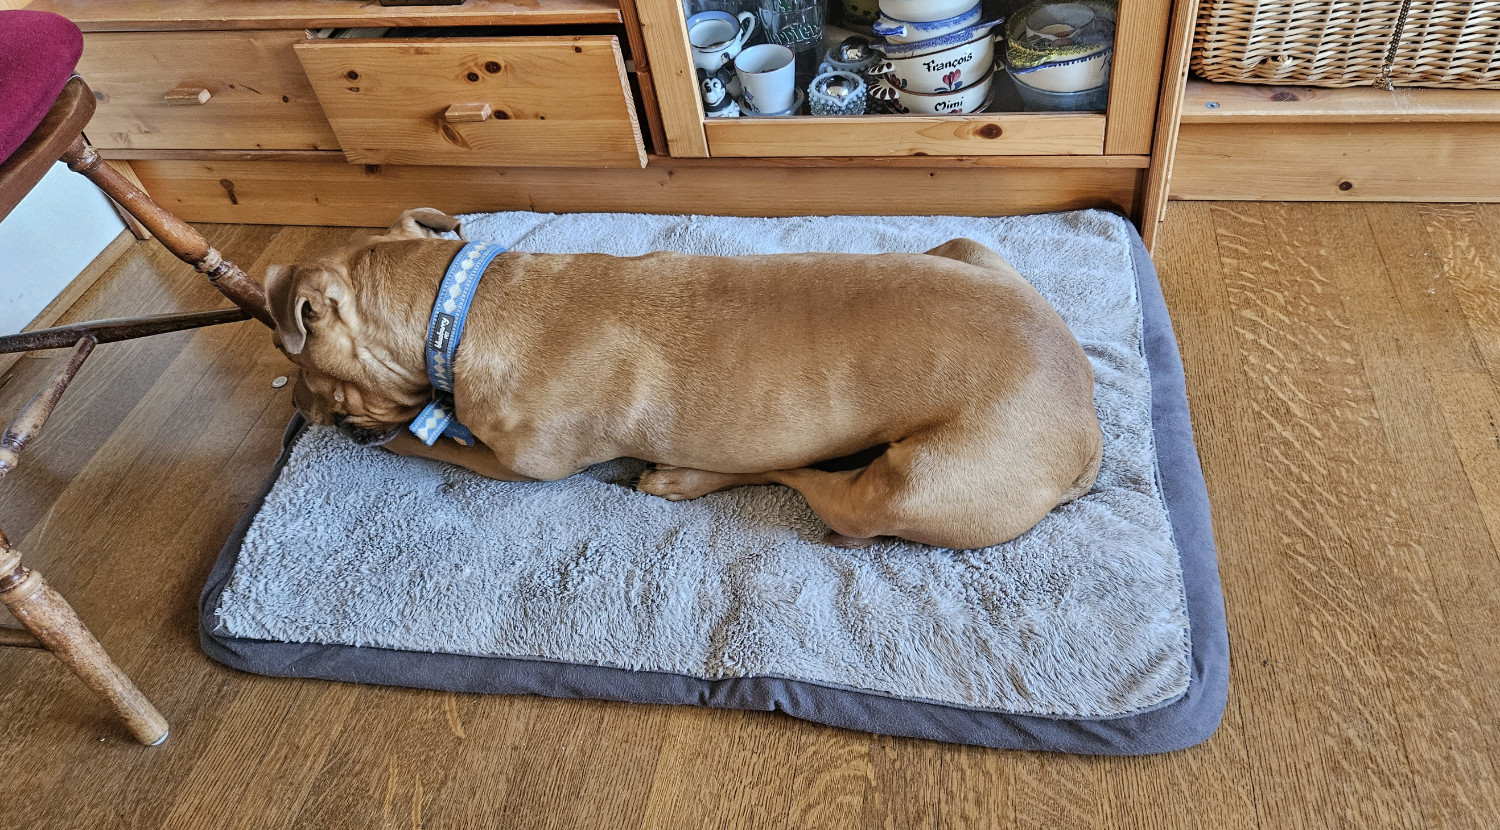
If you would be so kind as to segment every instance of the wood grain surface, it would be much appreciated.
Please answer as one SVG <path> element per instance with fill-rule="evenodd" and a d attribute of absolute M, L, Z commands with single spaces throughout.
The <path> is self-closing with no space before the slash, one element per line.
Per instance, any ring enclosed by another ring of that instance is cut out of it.
<path fill-rule="evenodd" d="M 1175 0 L 1170 18 L 1170 30 L 1162 65 L 1161 94 L 1157 102 L 1150 147 L 1156 163 L 1148 167 L 1139 212 L 1139 223 L 1143 242 L 1148 252 L 1153 251 L 1168 198 L 1180 122 L 1179 116 L 1182 103 L 1182 93 L 1188 78 L 1189 60 L 1198 4 L 1198 0 Z"/>
<path fill-rule="evenodd" d="M 709 118 L 704 125 L 712 157 L 922 156 L 927 155 L 1101 155 L 1104 147 L 1105 116 L 1092 114 L 1010 114 L 957 116 L 914 116 L 910 115 L 802 118 Z"/>
<path fill-rule="evenodd" d="M 176 0 L 106 0 L 33 0 L 28 8 L 59 13 L 73 21 L 85 32 L 118 31 L 225 30 L 232 29 L 326 27 L 436 26 L 456 24 L 495 26 L 613 24 L 622 20 L 616 0 L 467 0 L 458 6 L 436 5 L 381 6 L 374 0 Z"/>
<path fill-rule="evenodd" d="M 350 162 L 431 165 L 475 165 L 644 167 L 647 158 L 617 37 L 593 34 L 589 36 L 483 38 L 479 37 L 390 39 L 310 40 L 293 47 Z M 473 124 L 455 124 L 443 119 L 444 110 L 453 105 L 487 104 L 494 117 Z"/>
<path fill-rule="evenodd" d="M 342 162 L 276 162 L 140 160 L 131 163 L 156 199 L 189 221 L 320 224 L 357 226 L 390 224 L 407 206 L 430 205 L 451 213 L 508 210 L 566 211 L 572 210 L 769 216 L 839 214 L 998 215 L 1090 207 L 1128 211 L 1135 201 L 1143 171 L 1136 167 L 1083 167 L 911 166 L 905 162 L 875 175 L 841 164 L 800 167 L 777 160 L 660 159 L 645 168 L 454 168 L 413 165 L 353 165 Z M 872 197 L 860 189 L 874 184 L 892 199 Z"/>
<path fill-rule="evenodd" d="M 78 69 L 95 92 L 99 104 L 87 130 L 91 141 L 100 148 L 322 150 L 340 147 L 292 46 L 308 37 L 303 29 L 294 30 L 172 33 L 89 33 Z M 187 105 L 173 103 L 166 97 L 178 88 L 207 91 L 210 96 Z"/>
<path fill-rule="evenodd" d="M 1166 52 L 1173 13 L 1173 3 L 1144 0 L 1123 0 L 1119 9 L 1108 104 L 1109 120 L 1104 153 L 1150 153 L 1152 147 L 1164 61 L 1170 64 L 1172 55 Z"/>
<path fill-rule="evenodd" d="M 1500 121 L 1500 90 L 1416 88 L 1400 88 L 1388 91 L 1369 87 L 1333 88 L 1217 83 L 1194 79 L 1188 82 L 1183 101 L 1181 119 L 1183 123 L 1279 122 L 1368 123 Z"/>
<path fill-rule="evenodd" d="M 1273 122 L 1183 123 L 1179 132 L 1170 181 L 1172 199 L 1244 200 L 1500 202 L 1500 131 L 1495 124 L 1475 121 L 1392 123 L 1326 123 L 1311 119 L 1301 122 Z"/>
<path fill-rule="evenodd" d="M 704 127 L 704 111 L 686 27 L 686 11 L 683 4 L 674 0 L 634 0 L 635 15 L 639 23 L 643 43 L 653 63 L 652 78 L 665 134 L 666 146 L 654 148 L 657 153 L 679 157 L 701 158 L 709 156 Z"/>
<path fill-rule="evenodd" d="M 256 322 L 99 346 L 20 469 L 0 484 L 0 521 L 173 725 L 172 740 L 154 750 L 138 747 L 54 657 L 30 648 L 0 650 L 0 798 L 6 827 L 1005 828 L 1489 828 L 1500 813 L 1500 565 L 1495 541 L 1500 531 L 1500 205 L 1178 203 L 1167 213 L 1156 255 L 1186 367 L 1193 419 L 1213 510 L 1232 639 L 1231 697 L 1222 727 L 1206 744 L 1166 756 L 1120 759 L 994 751 L 828 729 L 769 713 L 456 694 L 248 676 L 214 664 L 197 648 L 197 595 L 220 545 L 274 460 L 291 395 L 270 382 L 291 369 Z M 151 242 L 135 245 L 63 320 L 219 306 L 212 288 Z M 255 274 L 349 238 L 350 229 L 225 225 L 205 228 L 211 243 Z M 13 412 L 66 353 L 27 357 L 0 379 L 0 412 Z"/>

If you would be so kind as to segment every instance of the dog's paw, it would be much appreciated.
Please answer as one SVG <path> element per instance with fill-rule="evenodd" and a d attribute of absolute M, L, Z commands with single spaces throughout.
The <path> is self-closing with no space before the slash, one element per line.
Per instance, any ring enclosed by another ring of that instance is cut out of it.
<path fill-rule="evenodd" d="M 821 538 L 822 543 L 831 546 L 850 549 L 858 549 L 868 547 L 880 541 L 880 537 L 856 537 L 843 534 L 831 530 Z"/>
<path fill-rule="evenodd" d="M 659 496 L 673 501 L 694 499 L 733 485 L 737 476 L 687 468 L 669 467 L 657 467 L 642 473 L 635 488 L 641 492 Z"/>

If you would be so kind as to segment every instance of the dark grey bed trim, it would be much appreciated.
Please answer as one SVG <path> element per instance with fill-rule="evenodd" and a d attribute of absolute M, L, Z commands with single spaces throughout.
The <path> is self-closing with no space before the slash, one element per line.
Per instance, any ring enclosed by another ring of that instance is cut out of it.
<path fill-rule="evenodd" d="M 481 693 L 523 694 L 784 712 L 795 717 L 847 729 L 992 747 L 1114 755 L 1152 754 L 1188 747 L 1205 740 L 1217 729 L 1228 697 L 1228 639 L 1206 489 L 1193 440 L 1181 361 L 1154 266 L 1132 228 L 1133 253 L 1143 312 L 1146 353 L 1151 372 L 1153 420 L 1163 490 L 1182 564 L 1191 630 L 1192 665 L 1189 689 L 1175 701 L 1147 712 L 1109 719 L 1070 720 L 962 709 L 816 685 L 808 682 L 758 677 L 707 680 L 686 676 L 536 660 L 411 652 L 377 648 L 251 640 L 221 634 L 215 611 L 250 524 L 288 458 L 285 450 L 262 490 L 227 539 L 200 597 L 200 640 L 207 655 L 234 668 L 265 675 L 313 678 Z M 298 416 L 288 428 L 287 449 L 303 424 Z"/>

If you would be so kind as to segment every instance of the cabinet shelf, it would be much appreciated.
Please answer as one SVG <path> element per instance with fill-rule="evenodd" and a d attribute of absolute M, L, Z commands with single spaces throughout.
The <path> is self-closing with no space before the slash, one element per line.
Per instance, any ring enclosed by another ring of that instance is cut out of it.
<path fill-rule="evenodd" d="M 1193 79 L 1188 82 L 1183 104 L 1181 120 L 1183 124 L 1267 123 L 1403 123 L 1426 122 L 1500 122 L 1500 90 L 1403 88 L 1388 91 L 1367 87 L 1345 88 L 1326 88 L 1216 83 Z"/>
<path fill-rule="evenodd" d="M 1103 153 L 1106 117 L 1099 114 L 1075 114 L 995 113 L 969 116 L 828 116 L 818 117 L 706 119 L 704 126 L 711 157 L 796 157 L 845 156 L 874 157 L 968 155 L 1099 155 Z"/>

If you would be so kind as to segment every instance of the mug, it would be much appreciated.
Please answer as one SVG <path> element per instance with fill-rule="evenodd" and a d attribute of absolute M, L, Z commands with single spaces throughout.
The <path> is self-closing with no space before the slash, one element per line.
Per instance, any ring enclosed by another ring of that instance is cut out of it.
<path fill-rule="evenodd" d="M 693 53 L 694 64 L 711 75 L 723 65 L 732 61 L 741 51 L 745 43 L 753 33 L 756 23 L 756 17 L 749 12 L 741 12 L 737 17 L 728 13 L 719 11 L 707 11 L 691 16 L 687 22 L 689 40 Z"/>
<path fill-rule="evenodd" d="M 753 111 L 763 113 L 779 113 L 792 107 L 795 97 L 795 56 L 791 49 L 777 44 L 760 44 L 743 50 L 735 60 L 735 68 L 742 86 L 745 105 Z"/>
<path fill-rule="evenodd" d="M 684 0 L 683 4 L 684 10 L 684 19 L 689 18 L 701 12 L 710 11 L 722 11 L 733 15 L 738 13 L 742 4 L 742 0 Z"/>

